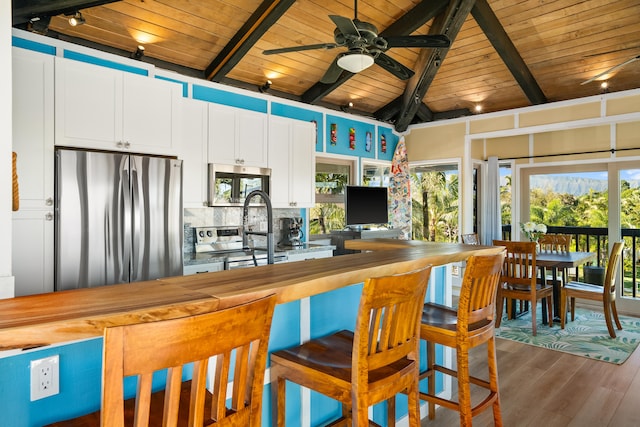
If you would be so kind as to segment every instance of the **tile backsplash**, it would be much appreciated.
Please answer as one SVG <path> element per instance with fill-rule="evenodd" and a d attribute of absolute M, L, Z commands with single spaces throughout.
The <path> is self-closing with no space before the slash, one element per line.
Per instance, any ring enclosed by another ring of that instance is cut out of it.
<path fill-rule="evenodd" d="M 183 253 L 194 253 L 195 236 L 194 227 L 219 226 L 235 226 L 242 225 L 242 219 L 243 207 L 207 207 L 205 208 L 185 208 L 183 213 L 184 217 L 184 238 Z M 280 238 L 280 218 L 292 217 L 296 217 L 300 216 L 300 209 L 273 209 L 273 230 L 275 243 L 277 244 Z M 250 207 L 248 213 L 248 224 L 258 230 L 261 223 L 266 223 L 267 219 L 267 211 L 265 207 Z"/>

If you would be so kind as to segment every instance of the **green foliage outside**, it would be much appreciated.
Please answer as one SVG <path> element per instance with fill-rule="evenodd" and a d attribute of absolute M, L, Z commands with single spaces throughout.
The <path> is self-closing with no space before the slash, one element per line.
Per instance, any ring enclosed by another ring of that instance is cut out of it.
<path fill-rule="evenodd" d="M 458 175 L 437 171 L 432 172 L 411 173 L 412 219 L 412 238 L 418 240 L 424 240 L 438 242 L 458 242 L 458 212 L 459 208 L 458 185 Z"/>
<path fill-rule="evenodd" d="M 310 234 L 327 234 L 332 230 L 342 230 L 345 226 L 344 196 L 345 188 L 348 183 L 348 175 L 341 173 L 316 173 L 316 197 L 320 198 L 317 194 L 326 195 L 329 202 L 324 202 L 316 203 L 314 207 L 310 209 Z M 342 203 L 337 202 L 340 199 Z"/>

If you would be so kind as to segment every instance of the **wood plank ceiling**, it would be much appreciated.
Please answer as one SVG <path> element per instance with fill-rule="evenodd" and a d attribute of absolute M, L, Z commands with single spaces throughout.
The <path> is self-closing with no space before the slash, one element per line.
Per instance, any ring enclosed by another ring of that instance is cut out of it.
<path fill-rule="evenodd" d="M 350 112 L 389 122 L 402 132 L 409 124 L 473 114 L 478 104 L 484 113 L 598 94 L 602 92 L 601 81 L 608 79 L 608 92 L 640 88 L 640 59 L 640 37 L 640 0 L 362 0 L 357 3 L 358 19 L 375 25 L 382 36 L 445 34 L 453 41 L 448 49 L 390 48 L 386 54 L 415 71 L 415 76 L 403 81 L 376 65 L 356 74 L 344 71 L 334 85 L 319 82 L 333 60 L 344 48 L 310 50 L 273 55 L 263 55 L 265 49 L 333 42 L 334 25 L 328 15 L 355 17 L 353 0 L 13 0 L 13 26 L 129 57 L 139 43 L 146 48 L 141 60 L 186 74 L 256 91 L 267 79 L 272 81 L 270 94 L 335 109 L 343 109 L 350 101 L 354 104 Z M 80 10 L 87 23 L 74 27 L 69 26 L 68 15 Z M 587 84 L 582 83 L 625 61 L 631 61 Z"/>

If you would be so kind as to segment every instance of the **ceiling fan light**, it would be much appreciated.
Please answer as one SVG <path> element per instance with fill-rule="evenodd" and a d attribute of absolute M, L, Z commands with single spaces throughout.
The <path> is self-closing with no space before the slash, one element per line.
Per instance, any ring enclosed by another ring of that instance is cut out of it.
<path fill-rule="evenodd" d="M 338 58 L 337 63 L 340 67 L 348 71 L 353 73 L 357 73 L 364 70 L 374 64 L 374 60 L 372 56 L 366 54 L 356 53 L 348 53 Z"/>

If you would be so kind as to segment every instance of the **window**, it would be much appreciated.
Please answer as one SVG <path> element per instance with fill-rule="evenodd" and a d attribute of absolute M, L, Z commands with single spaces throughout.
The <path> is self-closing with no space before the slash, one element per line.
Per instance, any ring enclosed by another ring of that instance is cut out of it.
<path fill-rule="evenodd" d="M 332 230 L 342 230 L 345 226 L 345 218 L 344 195 L 345 187 L 354 181 L 353 177 L 354 165 L 353 161 L 331 158 L 326 158 L 316 157 L 316 200 L 315 207 L 310 209 L 310 234 L 327 234 Z"/>
<path fill-rule="evenodd" d="M 459 186 L 458 182 L 459 172 L 457 164 L 443 164 L 439 165 L 417 165 L 410 168 L 411 182 L 412 212 L 412 239 L 442 242 L 456 242 L 458 238 L 459 208 Z"/>
<path fill-rule="evenodd" d="M 391 168 L 390 164 L 368 163 L 363 163 L 362 170 L 363 168 L 361 185 L 365 186 L 380 187 L 389 187 L 391 175 Z"/>

